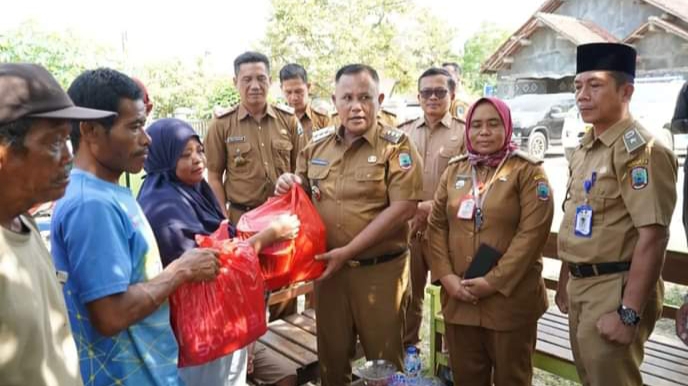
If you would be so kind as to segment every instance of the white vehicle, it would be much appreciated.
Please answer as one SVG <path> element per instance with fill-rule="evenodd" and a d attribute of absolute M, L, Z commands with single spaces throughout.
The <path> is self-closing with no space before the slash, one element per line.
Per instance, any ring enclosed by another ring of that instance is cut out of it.
<path fill-rule="evenodd" d="M 688 143 L 688 134 L 672 135 L 669 129 L 674 110 L 676 99 L 684 81 L 681 77 L 655 77 L 651 78 L 635 78 L 635 89 L 630 106 L 630 113 L 664 145 L 678 154 L 685 154 Z M 587 128 L 592 127 L 583 122 L 576 106 L 568 111 L 564 121 L 562 136 L 562 142 L 567 160 L 580 141 Z"/>

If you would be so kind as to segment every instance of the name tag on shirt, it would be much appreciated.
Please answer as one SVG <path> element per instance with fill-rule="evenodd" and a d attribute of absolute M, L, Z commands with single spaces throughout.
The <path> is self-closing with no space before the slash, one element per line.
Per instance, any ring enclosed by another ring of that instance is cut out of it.
<path fill-rule="evenodd" d="M 592 227 L 593 211 L 590 205 L 586 204 L 576 207 L 575 224 L 574 231 L 576 236 L 580 237 L 584 237 L 591 238 Z"/>
<path fill-rule="evenodd" d="M 468 220 L 472 219 L 475 211 L 476 203 L 475 199 L 470 195 L 466 195 L 462 200 L 460 204 L 457 216 L 460 219 Z"/>

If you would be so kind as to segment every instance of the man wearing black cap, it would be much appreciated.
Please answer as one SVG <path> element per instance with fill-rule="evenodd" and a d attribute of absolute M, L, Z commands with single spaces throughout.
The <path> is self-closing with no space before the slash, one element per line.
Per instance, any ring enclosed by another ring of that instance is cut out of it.
<path fill-rule="evenodd" d="M 583 121 L 593 125 L 573 154 L 569 168 L 570 175 L 564 205 L 564 216 L 559 232 L 559 256 L 563 262 L 557 294 L 555 300 L 561 311 L 569 314 L 570 340 L 578 373 L 584 385 L 643 385 L 639 368 L 643 358 L 643 344 L 649 337 L 662 310 L 663 286 L 660 275 L 668 238 L 668 229 L 676 200 L 677 161 L 672 152 L 655 140 L 649 132 L 630 116 L 628 107 L 634 90 L 636 51 L 630 46 L 612 43 L 594 43 L 579 46 L 577 51 L 576 100 Z"/>
<path fill-rule="evenodd" d="M 62 196 L 69 181 L 69 172 L 72 156 L 67 144 L 70 131 L 70 120 L 87 120 L 109 117 L 115 113 L 76 107 L 54 78 L 43 67 L 32 64 L 0 64 L 0 184 L 2 191 L 0 195 L 0 384 L 9 386 L 20 385 L 82 385 L 77 352 L 71 332 L 64 300 L 58 280 L 64 280 L 64 272 L 56 271 L 34 221 L 26 212 L 34 205 L 55 200 Z"/>

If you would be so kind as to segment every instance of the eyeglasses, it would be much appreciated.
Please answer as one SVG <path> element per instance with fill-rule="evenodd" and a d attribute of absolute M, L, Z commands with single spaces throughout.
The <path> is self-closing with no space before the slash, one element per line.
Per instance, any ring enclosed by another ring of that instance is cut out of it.
<path fill-rule="evenodd" d="M 419 91 L 421 98 L 426 99 L 430 99 L 433 95 L 437 96 L 438 99 L 443 99 L 448 93 L 450 91 L 444 88 L 437 88 L 435 89 L 423 89 Z"/>

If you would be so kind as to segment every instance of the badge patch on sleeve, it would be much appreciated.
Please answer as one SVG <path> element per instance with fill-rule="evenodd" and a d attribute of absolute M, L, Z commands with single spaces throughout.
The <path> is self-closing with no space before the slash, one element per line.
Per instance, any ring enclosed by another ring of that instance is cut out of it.
<path fill-rule="evenodd" d="M 402 170 L 409 170 L 412 166 L 412 159 L 409 153 L 405 152 L 401 152 L 398 157 L 399 163 L 399 165 Z"/>
<path fill-rule="evenodd" d="M 540 200 L 544 201 L 548 201 L 550 196 L 550 189 L 546 181 L 539 181 L 536 186 L 536 190 L 537 198 Z"/>
<path fill-rule="evenodd" d="M 637 190 L 642 189 L 647 186 L 649 178 L 648 175 L 647 168 L 643 166 L 637 166 L 631 169 L 631 184 L 633 189 Z"/>

